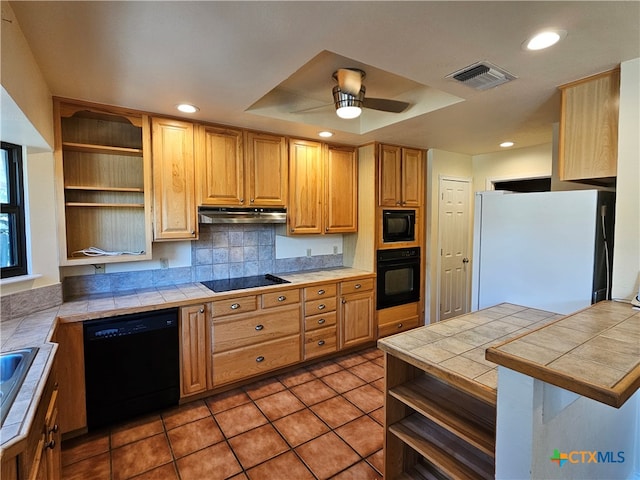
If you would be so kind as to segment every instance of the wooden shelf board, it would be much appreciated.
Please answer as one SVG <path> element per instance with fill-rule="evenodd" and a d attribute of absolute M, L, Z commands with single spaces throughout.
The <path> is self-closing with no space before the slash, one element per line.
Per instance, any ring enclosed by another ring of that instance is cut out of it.
<path fill-rule="evenodd" d="M 71 142 L 63 142 L 63 149 L 67 150 L 90 153 L 100 153 L 133 156 L 141 157 L 143 153 L 142 149 L 138 148 L 121 147 L 102 145 L 87 144 Z"/>
<path fill-rule="evenodd" d="M 390 426 L 389 431 L 421 455 L 438 469 L 450 477 L 458 479 L 471 479 L 484 478 L 489 480 L 494 478 L 495 463 L 488 457 L 437 425 L 425 419 L 418 414 L 413 414 Z"/>
<path fill-rule="evenodd" d="M 477 448 L 484 453 L 493 458 L 495 454 L 495 409 L 443 383 L 432 377 L 423 375 L 411 381 L 391 389 L 389 394 L 447 430 L 451 431 L 463 440 Z"/>
<path fill-rule="evenodd" d="M 96 186 L 70 185 L 64 186 L 65 190 L 91 191 L 100 192 L 104 191 L 109 192 L 136 192 L 143 193 L 144 189 L 141 187 L 118 187 Z"/>
<path fill-rule="evenodd" d="M 83 202 L 68 202 L 64 204 L 67 207 L 91 207 L 102 208 L 106 207 L 113 208 L 144 208 L 144 204 L 130 203 L 105 203 Z"/>

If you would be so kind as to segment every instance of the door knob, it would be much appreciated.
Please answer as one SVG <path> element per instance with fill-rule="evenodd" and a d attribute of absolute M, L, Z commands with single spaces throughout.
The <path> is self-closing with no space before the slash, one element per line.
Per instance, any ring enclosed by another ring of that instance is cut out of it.
<path fill-rule="evenodd" d="M 462 261 L 464 264 L 469 263 L 469 259 L 466 257 L 464 257 Z"/>

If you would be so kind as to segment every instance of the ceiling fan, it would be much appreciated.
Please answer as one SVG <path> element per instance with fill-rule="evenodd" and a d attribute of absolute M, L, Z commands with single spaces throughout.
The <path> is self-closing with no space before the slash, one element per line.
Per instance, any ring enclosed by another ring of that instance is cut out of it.
<path fill-rule="evenodd" d="M 406 110 L 410 105 L 410 103 L 396 100 L 380 98 L 370 98 L 365 96 L 366 89 L 362 82 L 366 75 L 364 71 L 356 68 L 342 68 L 333 73 L 333 78 L 338 84 L 332 88 L 333 99 L 336 113 L 340 118 L 347 119 L 357 118 L 361 113 L 363 108 L 393 113 L 400 113 Z M 299 111 L 298 113 L 306 111 L 325 107 L 315 107 L 315 108 Z"/>

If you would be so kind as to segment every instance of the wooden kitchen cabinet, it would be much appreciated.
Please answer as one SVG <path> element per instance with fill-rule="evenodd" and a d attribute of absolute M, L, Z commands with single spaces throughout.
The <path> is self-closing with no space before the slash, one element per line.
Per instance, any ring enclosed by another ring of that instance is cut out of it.
<path fill-rule="evenodd" d="M 304 288 L 304 360 L 310 359 L 337 351 L 337 283 L 325 283 Z"/>
<path fill-rule="evenodd" d="M 380 145 L 378 159 L 378 205 L 388 207 L 420 207 L 423 202 L 423 178 L 424 164 L 423 154 L 421 150 L 388 145 Z"/>
<path fill-rule="evenodd" d="M 282 136 L 258 132 L 246 131 L 245 136 L 245 193 L 244 198 L 250 202 L 247 206 L 266 207 L 286 207 L 288 191 L 288 155 L 286 138 Z"/>
<path fill-rule="evenodd" d="M 208 390 L 211 386 L 210 376 L 208 367 L 211 349 L 208 322 L 209 313 L 211 309 L 210 304 L 199 304 L 180 308 L 180 346 L 181 398 Z"/>
<path fill-rule="evenodd" d="M 305 140 L 290 140 L 290 196 L 288 218 L 288 234 L 324 234 L 357 232 L 357 157 L 355 148 L 332 146 Z"/>
<path fill-rule="evenodd" d="M 378 331 L 378 338 L 380 338 L 393 334 L 402 332 L 420 326 L 420 302 L 414 302 L 393 307 L 385 308 L 377 311 Z"/>
<path fill-rule="evenodd" d="M 617 175 L 618 116 L 619 106 L 620 68 L 580 80 L 560 87 L 562 98 L 559 138 L 559 175 L 561 180 L 574 180 L 601 183 L 611 182 Z"/>
<path fill-rule="evenodd" d="M 300 289 L 288 289 L 256 295 L 251 295 L 212 302 L 212 320 L 211 325 L 213 342 L 212 353 L 212 382 L 214 387 L 242 380 L 274 370 L 301 361 L 300 331 L 301 318 Z"/>
<path fill-rule="evenodd" d="M 152 142 L 154 201 L 154 217 L 153 228 L 155 241 L 168 240 L 191 240 L 197 238 L 197 221 L 195 183 L 194 139 L 194 124 L 171 119 L 157 118 L 152 118 Z"/>
<path fill-rule="evenodd" d="M 339 344 L 339 349 L 343 349 L 374 340 L 376 332 L 374 325 L 374 294 L 373 290 L 374 282 L 372 278 L 344 281 L 340 283 L 340 300 L 339 323 L 340 327 Z"/>
<path fill-rule="evenodd" d="M 149 122 L 147 115 L 126 110 L 54 98 L 55 155 L 55 173 L 58 203 L 58 234 L 60 249 L 59 261 L 61 266 L 146 260 L 151 259 L 151 156 Z M 92 246 L 108 252 L 125 252 L 119 255 L 89 256 L 81 252 Z"/>

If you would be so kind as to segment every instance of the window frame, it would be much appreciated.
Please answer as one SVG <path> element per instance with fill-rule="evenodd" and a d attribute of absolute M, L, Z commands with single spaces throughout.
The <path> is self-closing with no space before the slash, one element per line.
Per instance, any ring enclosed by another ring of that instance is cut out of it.
<path fill-rule="evenodd" d="M 28 274 L 27 257 L 26 230 L 23 173 L 23 169 L 22 146 L 2 141 L 1 148 L 7 152 L 8 164 L 8 177 L 9 203 L 1 203 L 1 213 L 6 213 L 14 218 L 13 227 L 15 230 L 11 244 L 13 248 L 13 258 L 15 258 L 15 265 L 7 267 L 0 267 L 0 279 L 9 278 Z"/>

